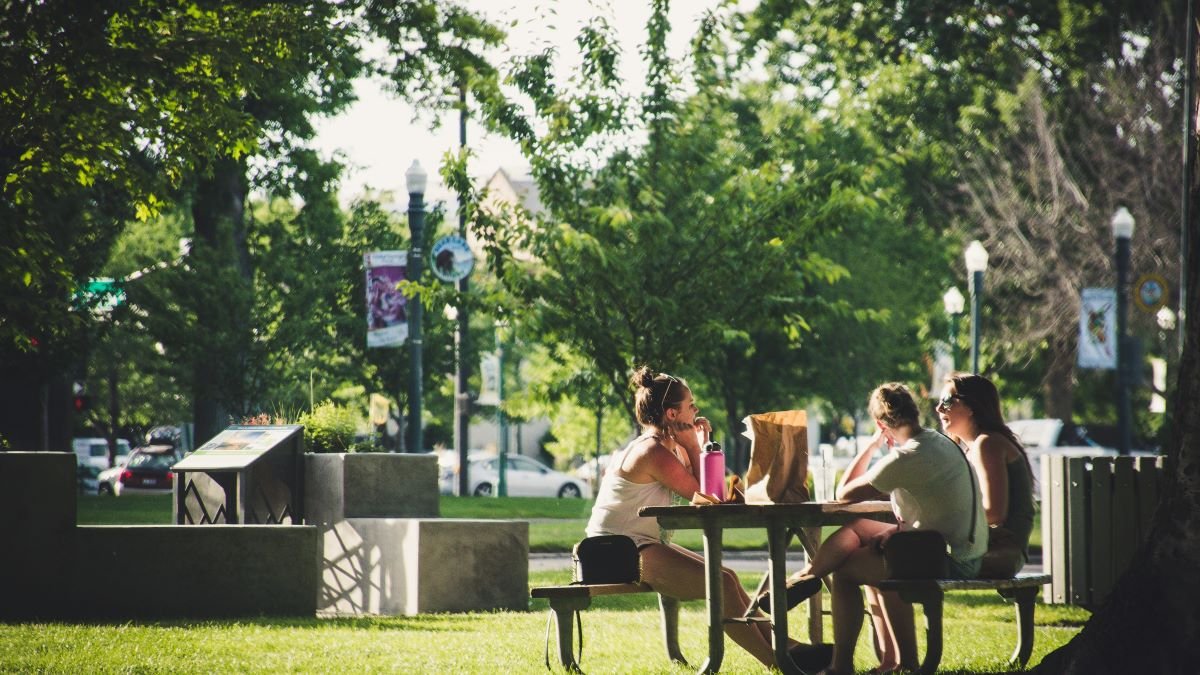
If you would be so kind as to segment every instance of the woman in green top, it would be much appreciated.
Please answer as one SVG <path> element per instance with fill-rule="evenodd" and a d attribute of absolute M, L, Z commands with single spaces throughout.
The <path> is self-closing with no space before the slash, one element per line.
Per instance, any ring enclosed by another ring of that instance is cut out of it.
<path fill-rule="evenodd" d="M 980 578 L 1001 578 L 1014 576 L 1026 562 L 1028 541 L 1033 526 L 1034 506 L 1031 468 L 1022 444 L 1003 421 L 998 392 L 993 383 L 981 376 L 965 373 L 956 373 L 946 378 L 936 410 L 944 432 L 965 447 L 967 456 L 977 476 L 988 528 L 988 545 L 976 576 Z M 912 659 L 916 649 L 915 635 L 912 631 L 911 606 L 904 603 L 887 604 L 883 595 L 871 588 L 866 595 L 873 624 L 876 650 L 882 664 L 873 673 L 888 673 L 906 666 L 910 669 L 914 666 L 904 661 Z"/>

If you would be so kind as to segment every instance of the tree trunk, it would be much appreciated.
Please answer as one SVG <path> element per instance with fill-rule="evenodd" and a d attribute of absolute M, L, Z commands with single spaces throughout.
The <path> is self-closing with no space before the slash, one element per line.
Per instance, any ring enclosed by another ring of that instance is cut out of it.
<path fill-rule="evenodd" d="M 1074 639 L 1045 658 L 1034 671 L 1048 674 L 1195 673 L 1200 666 L 1200 551 L 1200 298 L 1197 293 L 1200 229 L 1196 224 L 1196 208 L 1200 191 L 1191 172 L 1192 181 L 1184 187 L 1184 197 L 1191 206 L 1184 253 L 1187 262 L 1186 325 L 1181 326 L 1185 342 L 1179 367 L 1173 418 L 1175 425 L 1167 447 L 1161 497 L 1148 538 L 1114 587 L 1111 594 Z M 1197 159 L 1194 143 L 1185 159 L 1194 163 Z M 1195 92 L 1187 103 L 1195 110 Z M 1187 56 L 1194 61 L 1198 55 L 1193 51 Z M 1194 23 L 1187 30 L 1196 31 Z"/>
<path fill-rule="evenodd" d="M 250 269 L 244 220 L 244 208 L 247 191 L 245 162 L 225 158 L 214 164 L 211 174 L 204 177 L 198 183 L 192 208 L 196 242 L 205 244 L 203 253 L 191 257 L 200 287 L 210 290 L 197 299 L 195 309 L 197 321 L 197 344 L 193 356 L 193 409 L 196 445 L 202 444 L 222 430 L 243 402 L 245 369 L 247 357 L 245 335 L 249 325 L 249 305 L 244 292 L 250 284 Z M 218 280 L 225 283 L 227 287 L 211 283 Z"/>
<path fill-rule="evenodd" d="M 1070 423 L 1073 418 L 1074 369 L 1076 357 L 1075 339 L 1056 339 L 1051 342 L 1046 367 L 1046 373 L 1042 383 L 1044 408 L 1046 417 L 1061 419 L 1066 423 Z"/>

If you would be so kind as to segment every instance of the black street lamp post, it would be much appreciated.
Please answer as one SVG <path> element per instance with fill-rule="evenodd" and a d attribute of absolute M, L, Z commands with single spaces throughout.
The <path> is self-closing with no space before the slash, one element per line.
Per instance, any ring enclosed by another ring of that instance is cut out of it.
<path fill-rule="evenodd" d="M 408 334 L 411 364 L 409 379 L 410 444 L 409 452 L 423 452 L 422 407 L 422 352 L 423 348 L 422 327 L 423 308 L 420 297 L 410 297 L 407 306 Z M 415 159 L 405 175 L 409 197 L 408 219 L 411 239 L 408 256 L 408 279 L 413 282 L 420 282 L 423 261 L 424 195 L 428 175 Z"/>
<path fill-rule="evenodd" d="M 988 255 L 980 241 L 974 240 L 969 245 L 964 254 L 966 267 L 969 274 L 971 303 L 971 371 L 974 375 L 979 373 L 980 324 L 980 307 L 983 290 L 984 273 L 987 267 Z"/>
<path fill-rule="evenodd" d="M 1136 222 L 1126 207 L 1120 207 L 1114 215 L 1111 222 L 1112 230 L 1116 245 L 1115 258 L 1117 273 L 1116 293 L 1117 297 L 1117 389 L 1119 453 L 1123 455 L 1129 454 L 1132 442 L 1130 386 L 1132 364 L 1130 362 L 1130 340 L 1127 334 L 1130 254 L 1130 243 Z"/>
<path fill-rule="evenodd" d="M 949 331 L 949 344 L 952 369 L 957 369 L 958 349 L 958 337 L 957 330 L 958 318 L 964 310 L 966 300 L 956 286 L 949 289 L 943 296 L 944 308 L 948 317 Z"/>

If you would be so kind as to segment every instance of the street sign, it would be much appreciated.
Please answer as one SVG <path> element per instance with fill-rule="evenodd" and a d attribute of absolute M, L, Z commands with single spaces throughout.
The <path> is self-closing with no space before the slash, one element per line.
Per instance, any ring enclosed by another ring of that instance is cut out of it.
<path fill-rule="evenodd" d="M 106 314 L 116 307 L 124 303 L 126 299 L 125 291 L 120 282 L 108 277 L 90 279 L 77 288 L 74 295 L 78 304 L 90 307 L 95 314 Z"/>
<path fill-rule="evenodd" d="M 1153 273 L 1149 273 L 1141 276 L 1136 282 L 1134 296 L 1135 304 L 1142 310 L 1148 313 L 1156 312 L 1167 302 L 1168 288 L 1166 280 L 1160 275 Z"/>
<path fill-rule="evenodd" d="M 430 252 L 432 271 L 437 278 L 443 281 L 453 283 L 465 278 L 472 271 L 474 262 L 474 255 L 464 238 L 453 235 L 440 238 L 433 246 Z"/>

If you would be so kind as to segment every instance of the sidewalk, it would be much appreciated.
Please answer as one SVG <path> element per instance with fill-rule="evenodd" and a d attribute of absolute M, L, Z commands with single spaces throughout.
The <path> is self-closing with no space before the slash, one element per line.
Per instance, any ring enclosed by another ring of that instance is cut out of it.
<path fill-rule="evenodd" d="M 768 562 L 766 551 L 723 551 L 723 564 L 739 573 L 766 573 Z M 529 568 L 531 572 L 538 571 L 571 570 L 571 557 L 569 553 L 529 553 Z M 799 549 L 788 552 L 787 567 L 789 573 L 801 569 L 806 563 L 803 553 Z M 1041 556 L 1034 555 L 1021 571 L 1024 573 L 1041 573 L 1043 570 Z"/>

